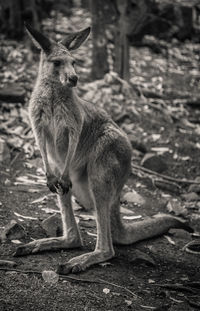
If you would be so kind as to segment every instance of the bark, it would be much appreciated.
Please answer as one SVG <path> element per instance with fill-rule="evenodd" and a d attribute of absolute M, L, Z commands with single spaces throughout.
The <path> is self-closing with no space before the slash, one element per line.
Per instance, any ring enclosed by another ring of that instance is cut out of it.
<path fill-rule="evenodd" d="M 130 33 L 137 33 L 140 29 L 141 25 L 145 22 L 148 9 L 148 0 L 94 0 L 90 0 L 90 6 L 92 15 L 93 43 L 93 54 L 92 77 L 94 79 L 100 79 L 109 71 L 108 52 L 108 44 L 111 43 L 115 46 L 112 52 L 112 56 L 114 65 L 114 70 L 118 73 L 120 77 L 128 81 L 130 73 L 129 72 L 129 39 Z"/>
<path fill-rule="evenodd" d="M 8 38 L 15 38 L 20 39 L 23 37 L 24 33 L 24 21 L 30 23 L 33 27 L 38 28 L 39 28 L 38 8 L 37 8 L 36 4 L 36 0 L 11 0 L 3 1 L 5 0 L 0 0 L 1 9 L 0 12 L 0 17 L 2 21 L 2 23 L 0 27 L 1 32 L 5 34 Z"/>
<path fill-rule="evenodd" d="M 130 73 L 129 70 L 129 42 L 127 34 L 128 34 L 128 19 L 127 15 L 129 0 L 116 0 L 117 9 L 119 13 L 118 18 L 115 29 L 114 46 L 114 51 L 115 55 L 114 62 L 114 70 L 118 73 L 121 78 L 127 81 L 129 80 Z"/>
<path fill-rule="evenodd" d="M 106 37 L 106 27 L 107 7 L 109 7 L 110 3 L 110 1 L 102 0 L 91 0 L 90 2 L 90 6 L 92 17 L 92 40 L 93 44 L 92 63 L 92 78 L 95 79 L 99 79 L 103 77 L 109 70 L 107 50 L 107 47 L 108 41 Z M 105 4 L 109 2 L 109 5 Z"/>

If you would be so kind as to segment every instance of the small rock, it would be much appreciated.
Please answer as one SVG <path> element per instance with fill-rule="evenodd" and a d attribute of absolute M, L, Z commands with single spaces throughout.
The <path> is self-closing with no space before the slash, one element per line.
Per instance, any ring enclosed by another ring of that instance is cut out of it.
<path fill-rule="evenodd" d="M 2 233 L 0 237 L 0 239 L 3 243 L 4 242 L 7 240 L 18 240 L 25 237 L 26 235 L 25 229 L 19 224 L 14 220 L 12 220 L 5 228 Z"/>
<path fill-rule="evenodd" d="M 181 204 L 178 200 L 174 199 L 170 200 L 169 200 L 166 206 L 167 207 L 167 211 L 171 213 L 172 212 L 177 216 L 186 216 L 188 213 L 188 211 L 183 204 Z"/>
<path fill-rule="evenodd" d="M 191 192 L 200 193 L 200 184 L 191 184 L 189 187 L 188 191 Z M 195 178 L 195 181 L 200 183 L 200 177 L 196 177 L 198 178 Z"/>
<path fill-rule="evenodd" d="M 146 168 L 156 172 L 161 173 L 166 170 L 167 170 L 168 166 L 167 165 L 163 160 L 162 157 L 157 155 L 153 153 L 147 153 L 143 158 L 141 162 L 141 165 Z"/>
<path fill-rule="evenodd" d="M 130 192 L 125 193 L 125 194 L 122 199 L 122 202 L 125 201 L 129 203 L 142 204 L 144 204 L 145 201 L 142 196 L 137 193 L 137 192 L 133 190 Z"/>
<path fill-rule="evenodd" d="M 130 300 L 126 300 L 125 298 L 125 303 L 129 306 L 133 305 L 132 304 L 132 301 Z"/>
<path fill-rule="evenodd" d="M 50 216 L 46 219 L 42 221 L 42 227 L 45 231 L 46 232 L 47 236 L 52 237 L 61 236 L 62 234 L 62 223 L 60 215 L 59 215 L 55 213 L 56 214 L 54 214 Z"/>
<path fill-rule="evenodd" d="M 191 193 L 183 194 L 180 196 L 187 201 L 191 202 L 192 201 L 200 201 L 200 197 L 197 193 L 193 192 L 189 192 Z"/>
<path fill-rule="evenodd" d="M 0 138 L 0 162 L 10 161 L 10 151 L 7 145 L 6 141 L 4 141 L 4 140 Z"/>
<path fill-rule="evenodd" d="M 151 257 L 147 254 L 143 252 L 142 252 L 139 250 L 135 249 L 133 254 L 129 255 L 128 257 L 128 261 L 133 264 L 136 265 L 141 264 L 145 264 L 149 266 L 155 266 L 156 264 L 152 257 Z"/>
<path fill-rule="evenodd" d="M 49 270 L 45 270 L 42 272 L 42 276 L 45 282 L 55 284 L 57 283 L 59 279 L 59 275 L 55 272 L 50 270 L 48 271 Z"/>

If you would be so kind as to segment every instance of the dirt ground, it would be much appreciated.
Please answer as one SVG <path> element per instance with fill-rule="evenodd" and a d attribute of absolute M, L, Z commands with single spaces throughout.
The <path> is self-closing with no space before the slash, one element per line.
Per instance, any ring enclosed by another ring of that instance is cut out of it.
<path fill-rule="evenodd" d="M 84 310 L 183 310 L 194 310 L 199 309 L 199 290 L 200 262 L 198 254 L 190 254 L 183 251 L 184 245 L 192 240 L 191 234 L 182 230 L 172 230 L 168 237 L 173 240 L 174 245 L 164 236 L 159 237 L 125 247 L 115 247 L 116 256 L 104 265 L 96 265 L 85 272 L 77 275 L 69 275 L 78 280 L 61 277 L 56 284 L 46 283 L 39 272 L 46 270 L 55 270 L 58 264 L 65 261 L 74 256 L 93 249 L 95 242 L 95 237 L 90 234 L 95 232 L 94 222 L 81 220 L 80 223 L 85 245 L 83 249 L 45 253 L 17 258 L 12 256 L 17 246 L 16 244 L 9 242 L 0 244 L 0 259 L 15 260 L 17 264 L 16 270 L 20 270 L 25 272 L 9 271 L 0 271 L 0 310 Z M 45 204 L 38 203 L 34 204 L 30 203 L 42 195 L 49 193 L 45 186 L 41 188 L 41 192 L 32 193 L 19 186 L 14 185 L 17 176 L 30 174 L 35 172 L 34 168 L 28 169 L 25 165 L 25 159 L 22 155 L 15 163 L 13 167 L 1 166 L 1 175 L 0 196 L 1 200 L 0 213 L 0 223 L 1 229 L 13 219 L 20 221 L 14 212 L 35 218 L 35 220 L 25 219 L 21 223 L 26 230 L 27 234 L 26 238 L 19 241 L 23 242 L 46 236 L 41 226 L 41 221 L 49 216 L 42 208 L 45 207 L 57 209 L 52 196 Z M 147 180 L 134 175 L 129 179 L 128 186 L 136 189 L 147 202 L 142 205 L 129 205 L 129 209 L 134 209 L 136 215 L 151 215 L 161 211 L 166 212 L 166 199 L 161 196 L 163 192 L 152 187 Z M 181 167 L 181 178 L 200 160 L 191 154 L 191 149 L 187 147 L 192 138 L 184 134 L 184 147 L 185 155 L 191 155 L 192 161 Z M 171 127 L 168 133 L 173 143 L 182 139 Z M 138 251 L 149 255 L 153 262 L 137 259 Z M 178 173 L 176 160 L 170 165 L 169 173 L 173 174 L 174 169 Z M 200 223 L 192 221 L 196 231 L 200 231 Z M 170 158 L 166 158 L 166 162 L 170 163 Z M 188 219 L 192 220 L 190 212 Z M 180 284 L 176 289 L 172 287 Z M 194 173 L 190 178 L 196 177 Z M 177 197 L 173 193 L 172 197 Z M 152 127 L 149 132 L 153 131 Z"/>

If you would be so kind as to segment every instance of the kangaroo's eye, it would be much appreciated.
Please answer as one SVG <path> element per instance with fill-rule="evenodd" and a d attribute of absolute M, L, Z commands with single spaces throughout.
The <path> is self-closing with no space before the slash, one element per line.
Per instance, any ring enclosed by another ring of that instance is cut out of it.
<path fill-rule="evenodd" d="M 74 59 L 72 62 L 72 66 L 75 66 L 76 63 Z"/>
<path fill-rule="evenodd" d="M 60 66 L 61 65 L 61 61 L 57 60 L 56 60 L 53 62 L 56 67 Z"/>

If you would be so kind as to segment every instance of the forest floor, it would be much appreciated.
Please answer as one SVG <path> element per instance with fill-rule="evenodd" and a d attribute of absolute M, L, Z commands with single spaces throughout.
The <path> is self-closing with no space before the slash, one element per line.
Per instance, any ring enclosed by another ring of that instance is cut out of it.
<path fill-rule="evenodd" d="M 176 229 L 171 230 L 168 234 L 128 246 L 115 247 L 116 256 L 108 262 L 94 266 L 80 274 L 66 276 L 51 282 L 42 275 L 43 271 L 55 270 L 58 264 L 94 248 L 96 237 L 96 230 L 93 217 L 85 212 L 74 202 L 75 214 L 83 236 L 84 248 L 66 251 L 47 252 L 18 258 L 13 256 L 18 244 L 47 236 L 41 222 L 54 213 L 59 215 L 54 195 L 50 194 L 46 186 L 40 157 L 35 145 L 27 115 L 27 107 L 37 70 L 37 56 L 32 56 L 25 44 L 6 40 L 2 49 L 3 56 L 2 61 L 3 69 L 0 76 L 3 87 L 11 83 L 25 90 L 25 104 L 0 102 L 1 115 L 0 136 L 6 144 L 3 160 L 0 164 L 0 232 L 4 231 L 6 225 L 14 220 L 24 228 L 26 233 L 23 237 L 16 236 L 0 244 L 0 260 L 15 260 L 16 267 L 0 267 L 0 311 L 23 310 L 85 310 L 128 310 L 187 311 L 200 309 L 200 246 L 200 185 L 190 182 L 200 176 L 200 135 L 199 114 L 200 102 L 198 93 L 200 73 L 199 66 L 199 54 L 200 44 L 174 42 L 165 46 L 158 55 L 147 48 L 131 48 L 131 79 L 130 88 L 111 74 L 101 81 L 90 82 L 89 75 L 91 64 L 91 40 L 77 53 L 77 67 L 80 77 L 79 94 L 85 98 L 93 101 L 108 110 L 116 121 L 130 137 L 133 147 L 133 171 L 122 196 L 122 217 L 128 221 L 140 221 L 143 217 L 165 212 L 186 219 L 194 230 L 195 234 Z M 89 17 L 78 10 L 70 19 L 70 24 L 75 26 L 78 20 L 82 28 L 90 22 Z M 149 167 L 150 171 L 143 171 L 142 161 L 148 153 L 153 153 L 157 161 Z M 198 241 L 192 252 L 187 252 L 183 246 L 192 241 Z M 155 175 L 160 159 L 164 167 L 161 175 Z M 167 176 L 172 176 L 174 180 L 167 180 Z M 68 26 L 66 19 L 62 25 Z"/>

